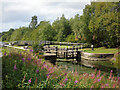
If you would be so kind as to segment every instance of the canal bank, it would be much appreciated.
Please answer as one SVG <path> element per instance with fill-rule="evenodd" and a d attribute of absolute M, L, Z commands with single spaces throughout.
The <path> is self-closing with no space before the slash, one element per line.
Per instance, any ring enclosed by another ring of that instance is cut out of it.
<path fill-rule="evenodd" d="M 51 63 L 54 59 L 54 65 L 60 66 L 62 69 L 65 69 L 69 71 L 74 70 L 74 71 L 77 70 L 77 72 L 81 73 L 82 72 L 88 72 L 86 73 L 91 72 L 93 72 L 95 68 L 102 70 L 103 72 L 107 72 L 108 74 L 112 69 L 113 71 L 113 73 L 117 75 L 117 71 L 112 62 L 111 61 L 112 57 L 113 59 L 114 54 L 104 54 L 106 53 L 102 54 L 104 53 L 98 54 L 99 53 L 94 53 L 80 52 L 79 57 L 80 60 L 77 61 L 76 59 L 61 59 L 57 58 L 55 54 L 51 56 L 53 57 L 52 58 L 49 56 L 50 57 L 46 56 L 48 57 L 44 59 L 47 60 L 45 59 L 49 60 Z"/>

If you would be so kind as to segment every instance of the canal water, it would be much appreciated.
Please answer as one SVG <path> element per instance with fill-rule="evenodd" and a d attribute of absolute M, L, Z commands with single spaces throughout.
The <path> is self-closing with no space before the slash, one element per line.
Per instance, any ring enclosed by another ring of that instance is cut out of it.
<path fill-rule="evenodd" d="M 113 64 L 109 61 L 99 61 L 93 62 L 95 63 L 92 62 L 88 62 L 91 64 L 92 63 L 92 65 L 95 67 L 85 66 L 83 63 L 83 61 L 86 62 L 85 60 L 82 61 L 78 63 L 70 62 L 71 61 L 66 62 L 68 61 L 64 62 L 60 62 L 59 58 L 56 63 L 57 66 L 64 70 L 69 71 L 75 71 L 73 72 L 77 71 L 79 74 L 88 73 L 92 73 L 96 70 L 94 69 L 101 70 L 102 73 L 107 73 L 105 74 L 109 76 L 111 70 L 113 70 L 113 74 L 117 76 L 117 72 L 116 69 Z"/>

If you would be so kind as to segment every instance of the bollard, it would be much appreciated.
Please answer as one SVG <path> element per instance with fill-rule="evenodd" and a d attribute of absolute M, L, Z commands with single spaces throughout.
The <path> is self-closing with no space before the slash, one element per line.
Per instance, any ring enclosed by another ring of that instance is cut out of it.
<path fill-rule="evenodd" d="M 82 44 L 81 46 L 81 50 L 83 48 Z"/>
<path fill-rule="evenodd" d="M 93 45 L 91 45 L 91 49 L 94 50 Z"/>
<path fill-rule="evenodd" d="M 65 57 L 67 60 L 67 52 L 68 48 L 66 48 L 66 57 Z"/>

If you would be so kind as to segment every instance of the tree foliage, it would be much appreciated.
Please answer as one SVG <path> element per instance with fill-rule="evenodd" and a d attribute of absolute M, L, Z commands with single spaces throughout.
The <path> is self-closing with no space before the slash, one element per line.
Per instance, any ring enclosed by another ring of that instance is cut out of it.
<path fill-rule="evenodd" d="M 33 28 L 32 29 L 36 28 L 37 24 L 37 16 L 33 16 L 32 19 L 32 20 L 29 25 L 29 28 Z"/>

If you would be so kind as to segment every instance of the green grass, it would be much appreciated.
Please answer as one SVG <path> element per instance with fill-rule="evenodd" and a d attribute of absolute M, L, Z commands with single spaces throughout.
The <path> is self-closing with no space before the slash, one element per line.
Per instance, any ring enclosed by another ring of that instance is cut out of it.
<path fill-rule="evenodd" d="M 72 46 L 60 45 L 62 46 L 58 45 L 50 45 L 50 47 L 57 46 L 59 47 L 57 48 L 72 48 Z"/>
<path fill-rule="evenodd" d="M 83 52 L 94 53 L 117 53 L 118 51 L 118 49 L 114 48 L 110 48 L 106 49 L 106 48 L 101 47 L 99 48 L 94 48 L 93 52 L 91 49 L 92 48 L 79 49 L 80 50 L 85 51 Z"/>
<path fill-rule="evenodd" d="M 118 51 L 118 49 L 114 48 L 107 48 L 102 47 L 98 48 L 94 48 L 93 52 L 91 49 L 91 48 L 78 49 L 81 51 L 81 50 L 85 52 L 92 53 L 117 53 Z M 59 47 L 57 48 L 72 48 L 72 46 L 67 46 L 63 45 L 59 46 L 61 45 L 50 45 L 50 47 L 57 46 Z M 79 46 L 78 45 L 78 47 L 79 47 Z"/>

